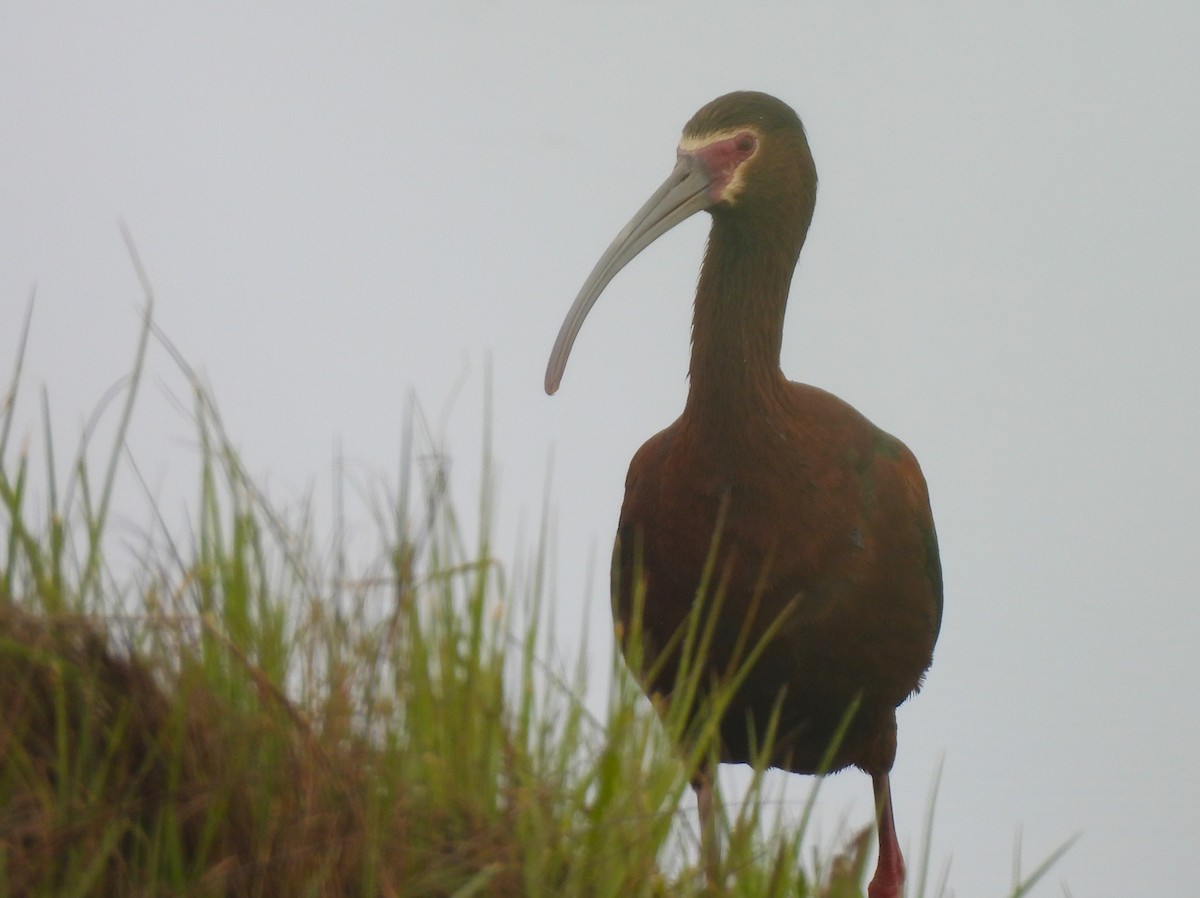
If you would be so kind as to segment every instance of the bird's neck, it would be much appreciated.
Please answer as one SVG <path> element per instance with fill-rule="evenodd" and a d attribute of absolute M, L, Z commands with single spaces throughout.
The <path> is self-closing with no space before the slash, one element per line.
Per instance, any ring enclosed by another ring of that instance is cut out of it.
<path fill-rule="evenodd" d="M 779 364 L 784 316 L 791 279 L 801 249 L 772 239 L 771 229 L 753 228 L 729 215 L 715 215 L 697 289 L 694 311 L 689 393 L 686 413 L 724 428 L 750 415 L 760 416 L 787 385 Z"/>

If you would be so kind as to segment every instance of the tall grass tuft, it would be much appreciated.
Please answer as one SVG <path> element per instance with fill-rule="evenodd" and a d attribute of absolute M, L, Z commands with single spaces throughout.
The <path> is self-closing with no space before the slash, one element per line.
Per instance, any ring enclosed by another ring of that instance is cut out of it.
<path fill-rule="evenodd" d="M 860 895 L 870 834 L 853 838 L 845 854 L 802 870 L 802 828 L 761 827 L 768 813 L 759 775 L 723 827 L 726 883 L 709 888 L 698 870 L 695 831 L 679 822 L 679 806 L 695 767 L 711 755 L 711 722 L 682 740 L 684 722 L 657 716 L 614 652 L 607 705 L 597 715 L 583 705 L 586 665 L 555 666 L 545 613 L 546 530 L 529 558 L 507 566 L 493 555 L 487 445 L 476 535 L 465 535 L 453 506 L 444 455 L 411 407 L 397 482 L 375 487 L 376 561 L 354 568 L 340 533 L 322 550 L 309 513 L 292 520 L 277 510 L 247 474 L 203 385 L 191 377 L 198 448 L 195 511 L 180 531 L 155 510 L 142 548 L 132 552 L 107 536 L 116 480 L 138 481 L 124 442 L 149 348 L 157 335 L 148 301 L 133 368 L 122 384 L 115 440 L 98 474 L 87 464 L 87 437 L 59 485 L 48 409 L 43 408 L 47 482 L 32 489 L 27 451 L 9 453 L 25 340 L 0 417 L 0 896 L 577 896 L 589 898 L 722 894 L 759 897 Z M 677 742 L 696 746 L 681 757 Z"/>

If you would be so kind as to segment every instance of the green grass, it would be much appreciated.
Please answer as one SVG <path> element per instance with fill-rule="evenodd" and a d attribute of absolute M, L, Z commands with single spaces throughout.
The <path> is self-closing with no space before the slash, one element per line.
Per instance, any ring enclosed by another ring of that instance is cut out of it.
<path fill-rule="evenodd" d="M 705 894 L 694 821 L 678 809 L 694 768 L 710 749 L 703 724 L 686 759 L 674 747 L 685 723 L 656 715 L 616 655 L 605 672 L 558 664 L 547 621 L 545 528 L 529 556 L 505 562 L 494 556 L 486 438 L 478 533 L 464 534 L 450 499 L 442 447 L 434 445 L 415 410 L 410 412 L 398 482 L 372 489 L 378 558 L 355 569 L 335 532 L 332 550 L 322 549 L 309 513 L 280 514 L 246 474 L 208 393 L 192 378 L 197 451 L 196 504 L 190 522 L 174 531 L 155 510 L 140 548 L 110 538 L 110 507 L 117 480 L 136 485 L 139 474 L 124 446 L 149 347 L 156 338 L 149 299 L 134 364 L 112 409 L 117 435 L 98 473 L 87 464 L 87 436 L 60 485 L 49 410 L 42 408 L 46 482 L 32 488 L 30 457 L 10 446 L 25 340 L 0 415 L 0 831 L 0 896 L 185 895 L 242 896 L 683 896 Z M 871 837 L 853 836 L 842 853 L 822 857 L 803 844 L 803 827 L 784 827 L 758 776 L 723 821 L 725 895 L 752 896 L 860 896 Z M 608 701 L 598 717 L 582 703 L 585 681 L 602 675 L 609 681 Z M 911 878 L 925 896 L 926 868 Z M 1023 894 L 1046 865 L 1010 894 Z M 703 627 L 687 634 L 702 647 Z"/>

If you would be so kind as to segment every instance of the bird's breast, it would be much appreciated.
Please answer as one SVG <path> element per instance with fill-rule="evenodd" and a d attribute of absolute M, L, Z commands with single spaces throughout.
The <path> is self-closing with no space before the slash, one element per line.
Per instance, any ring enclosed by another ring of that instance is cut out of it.
<path fill-rule="evenodd" d="M 799 393 L 806 403 L 799 415 L 704 435 L 683 418 L 647 442 L 631 461 L 614 556 L 613 596 L 615 616 L 628 628 L 638 590 L 644 597 L 641 627 L 650 643 L 665 644 L 684 623 L 706 587 L 722 594 L 718 633 L 728 632 L 728 645 L 738 643 L 748 607 L 757 610 L 748 632 L 751 640 L 786 612 L 790 617 L 780 630 L 781 654 L 798 659 L 790 667 L 798 681 L 837 681 L 829 690 L 854 694 L 854 688 L 871 688 L 893 706 L 914 689 L 929 663 L 940 616 L 940 584 L 929 577 L 937 556 L 924 484 L 910 452 L 845 404 L 820 391 Z"/>

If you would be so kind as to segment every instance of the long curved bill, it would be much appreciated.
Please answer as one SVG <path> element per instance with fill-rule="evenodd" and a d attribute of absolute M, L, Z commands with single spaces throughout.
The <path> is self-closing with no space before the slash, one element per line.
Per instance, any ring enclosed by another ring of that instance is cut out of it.
<path fill-rule="evenodd" d="M 567 314 L 554 345 L 545 374 L 545 387 L 547 394 L 553 395 L 559 387 L 571 349 L 585 318 L 606 286 L 619 271 L 657 238 L 693 214 L 712 205 L 710 194 L 711 180 L 698 160 L 691 156 L 681 155 L 670 176 L 655 192 L 609 246 L 588 277 Z"/>

